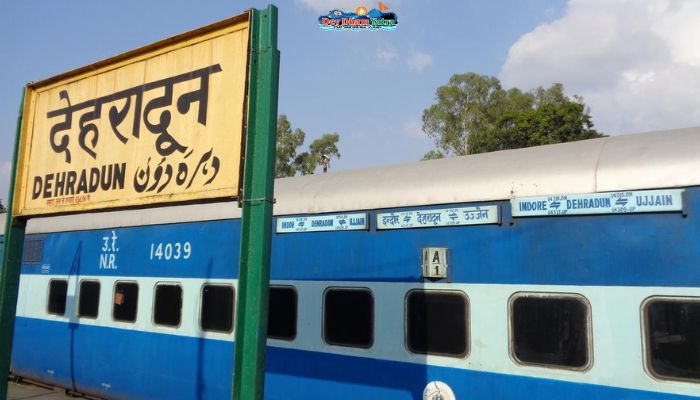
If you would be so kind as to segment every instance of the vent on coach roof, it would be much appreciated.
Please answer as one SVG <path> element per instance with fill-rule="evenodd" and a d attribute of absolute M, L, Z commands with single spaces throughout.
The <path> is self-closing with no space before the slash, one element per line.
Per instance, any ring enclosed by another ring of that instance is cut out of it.
<path fill-rule="evenodd" d="M 35 238 L 31 239 L 26 239 L 24 244 L 23 251 L 22 261 L 26 264 L 40 264 L 42 259 L 44 241 L 43 238 Z"/>

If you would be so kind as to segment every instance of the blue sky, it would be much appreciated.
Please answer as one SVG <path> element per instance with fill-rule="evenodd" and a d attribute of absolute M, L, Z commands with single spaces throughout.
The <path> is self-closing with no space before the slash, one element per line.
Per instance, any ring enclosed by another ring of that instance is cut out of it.
<path fill-rule="evenodd" d="M 307 131 L 307 143 L 326 132 L 339 131 L 341 158 L 332 162 L 331 171 L 416 161 L 433 145 L 420 131 L 421 114 L 434 100 L 435 89 L 456 73 L 473 72 L 500 77 L 507 86 L 514 85 L 526 89 L 561 81 L 570 93 L 584 94 L 597 126 L 607 133 L 629 132 L 700 124 L 697 90 L 698 78 L 691 78 L 680 98 L 656 104 L 646 97 L 672 99 L 679 73 L 692 77 L 700 76 L 700 48 L 686 39 L 694 33 L 699 9 L 692 0 L 662 0 L 630 2 L 623 0 L 567 0 L 459 1 L 401 0 L 384 2 L 398 15 L 399 29 L 389 32 L 331 32 L 319 30 L 316 18 L 338 4 L 350 10 L 361 4 L 376 8 L 375 2 L 336 0 L 292 0 L 278 3 L 281 62 L 279 112 L 287 114 L 293 125 Z M 0 198 L 6 199 L 10 158 L 21 91 L 26 82 L 39 80 L 240 13 L 250 7 L 263 8 L 268 2 L 212 1 L 197 3 L 179 0 L 63 1 L 26 0 L 6 3 L 0 18 L 0 52 L 2 59 L 0 110 Z M 667 106 L 669 116 L 652 119 L 644 107 L 656 110 Z M 680 120 L 674 113 L 685 98 L 689 111 Z"/>

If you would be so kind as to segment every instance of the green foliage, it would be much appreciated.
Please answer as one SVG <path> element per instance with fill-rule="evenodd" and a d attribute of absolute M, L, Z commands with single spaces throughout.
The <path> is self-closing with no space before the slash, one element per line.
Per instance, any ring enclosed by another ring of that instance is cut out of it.
<path fill-rule="evenodd" d="M 300 161 L 301 155 L 297 154 L 297 150 L 303 143 L 305 139 L 305 132 L 298 128 L 292 132 L 291 124 L 285 115 L 279 115 L 277 122 L 276 166 L 276 177 L 287 177 L 294 176 L 297 170 L 296 166 Z"/>
<path fill-rule="evenodd" d="M 309 146 L 309 151 L 302 154 L 300 161 L 296 166 L 297 171 L 304 175 L 313 174 L 317 167 L 322 166 L 322 156 L 335 157 L 340 158 L 340 154 L 337 145 L 339 138 L 339 134 L 334 132 L 335 133 L 327 133 L 312 142 Z"/>
<path fill-rule="evenodd" d="M 445 158 L 445 155 L 439 150 L 434 149 L 429 151 L 425 154 L 421 160 L 422 161 Z"/>
<path fill-rule="evenodd" d="M 322 160 L 322 156 L 335 157 L 339 159 L 341 156 L 337 145 L 340 138 L 339 133 L 335 132 L 331 133 L 326 133 L 311 143 L 309 147 L 309 152 L 313 160 Z"/>
<path fill-rule="evenodd" d="M 555 84 L 547 89 L 540 87 L 530 92 L 524 92 L 516 88 L 504 90 L 497 78 L 470 73 L 453 75 L 448 84 L 438 87 L 436 94 L 437 102 L 423 112 L 423 131 L 435 141 L 436 149 L 427 153 L 422 159 L 429 159 L 494 151 L 573 141 L 605 136 L 595 130 L 588 110 L 580 96 L 566 97 L 562 84 Z"/>
<path fill-rule="evenodd" d="M 312 142 L 309 146 L 308 151 L 298 153 L 299 147 L 303 145 L 305 138 L 305 132 L 298 128 L 292 131 L 291 124 L 285 115 L 279 115 L 277 123 L 276 177 L 290 177 L 299 173 L 303 175 L 313 174 L 317 167 L 322 166 L 322 156 L 341 158 L 337 145 L 340 137 L 338 133 L 327 133 Z"/>

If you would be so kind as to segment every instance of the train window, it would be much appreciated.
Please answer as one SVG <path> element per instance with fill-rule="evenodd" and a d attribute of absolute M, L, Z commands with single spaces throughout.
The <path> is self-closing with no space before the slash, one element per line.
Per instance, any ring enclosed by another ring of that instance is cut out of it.
<path fill-rule="evenodd" d="M 113 308 L 113 319 L 117 321 L 130 322 L 135 322 L 137 314 L 138 296 L 139 291 L 138 284 L 134 282 L 117 282 L 114 289 Z"/>
<path fill-rule="evenodd" d="M 98 314 L 100 290 L 100 283 L 96 281 L 81 281 L 80 284 L 79 300 L 78 305 L 78 317 L 97 318 Z"/>
<path fill-rule="evenodd" d="M 55 280 L 50 280 L 49 286 L 48 307 L 48 314 L 62 315 L 61 316 L 65 314 L 66 303 L 67 293 L 67 288 L 68 284 L 66 280 L 57 280 L 53 279 Z"/>
<path fill-rule="evenodd" d="M 373 340 L 373 317 L 374 301 L 370 289 L 354 288 L 329 288 L 324 295 L 324 308 L 323 331 L 324 340 L 329 344 L 351 347 L 359 347 L 368 348 L 372 346 Z"/>
<path fill-rule="evenodd" d="M 406 297 L 406 331 L 407 347 L 411 352 L 421 354 L 431 354 L 448 356 L 465 357 L 468 351 L 468 301 L 466 296 L 459 292 L 448 292 L 413 290 Z"/>
<path fill-rule="evenodd" d="M 22 262 L 26 264 L 40 264 L 41 262 L 44 242 L 43 238 L 33 238 L 25 240 L 23 248 Z"/>
<path fill-rule="evenodd" d="M 207 331 L 213 331 L 229 333 L 233 328 L 234 302 L 234 291 L 232 286 L 206 284 L 202 290 L 202 301 L 200 322 L 202 330 Z"/>
<path fill-rule="evenodd" d="M 155 324 L 176 327 L 180 325 L 181 317 L 183 296 L 182 295 L 182 289 L 179 285 L 172 283 L 156 284 L 155 296 L 154 315 L 153 319 Z"/>
<path fill-rule="evenodd" d="M 647 367 L 652 374 L 661 379 L 700 381 L 700 299 L 657 298 L 647 301 L 644 307 Z"/>
<path fill-rule="evenodd" d="M 590 364 L 589 338 L 590 326 L 590 306 L 583 296 L 571 295 L 547 294 L 527 294 L 517 294 L 512 297 L 510 303 L 511 354 L 517 362 L 524 364 L 531 364 L 578 369 L 586 369 Z"/>
<path fill-rule="evenodd" d="M 297 292 L 293 287 L 283 286 L 270 287 L 269 296 L 268 331 L 268 337 L 276 339 L 287 340 L 294 340 L 296 336 L 297 324 Z"/>

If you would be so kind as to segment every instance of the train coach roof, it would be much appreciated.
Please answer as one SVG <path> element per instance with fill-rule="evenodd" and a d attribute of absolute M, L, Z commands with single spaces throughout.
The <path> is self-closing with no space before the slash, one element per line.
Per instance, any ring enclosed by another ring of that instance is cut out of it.
<path fill-rule="evenodd" d="M 397 165 L 279 179 L 275 183 L 275 215 L 305 214 L 468 202 L 502 200 L 518 197 L 693 186 L 700 185 L 700 127 L 638 134 L 614 136 L 598 139 Z M 101 213 L 98 219 L 93 214 L 39 218 L 28 221 L 28 233 L 74 230 L 233 218 L 240 218 L 240 211 L 234 202 L 201 205 L 188 205 L 145 210 L 132 210 Z"/>

